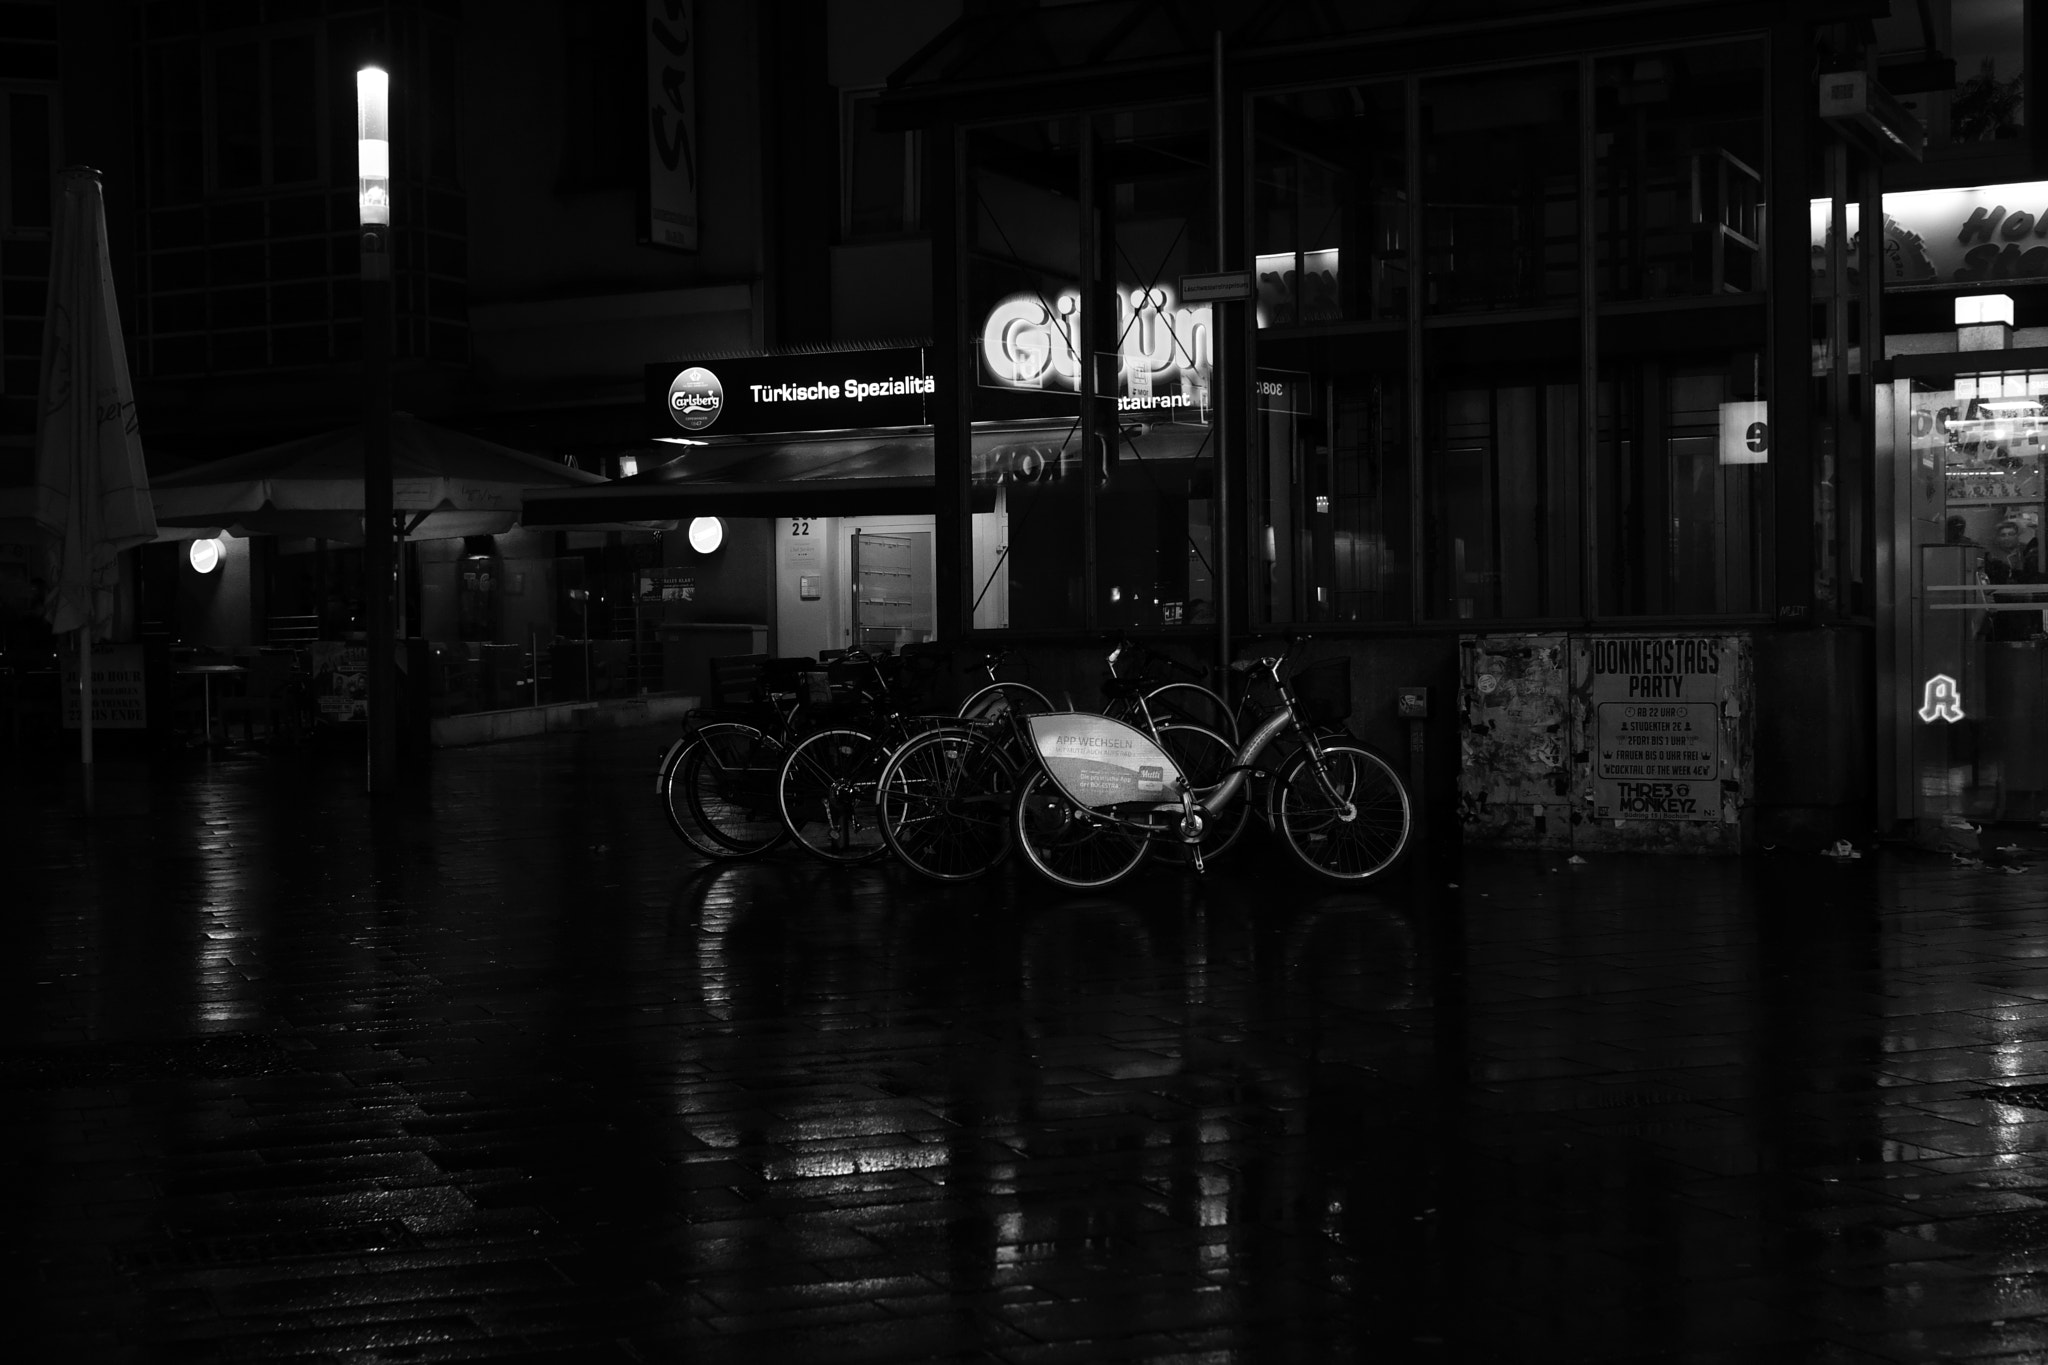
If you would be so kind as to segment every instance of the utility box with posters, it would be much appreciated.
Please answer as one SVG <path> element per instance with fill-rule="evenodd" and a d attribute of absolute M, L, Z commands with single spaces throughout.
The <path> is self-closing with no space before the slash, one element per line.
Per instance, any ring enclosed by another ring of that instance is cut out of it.
<path fill-rule="evenodd" d="M 1459 716 L 1461 746 L 1460 807 L 1464 838 L 1469 844 L 1602 851 L 1740 852 L 1748 837 L 1753 788 L 1752 641 L 1744 634 L 1500 635 L 1462 638 Z"/>

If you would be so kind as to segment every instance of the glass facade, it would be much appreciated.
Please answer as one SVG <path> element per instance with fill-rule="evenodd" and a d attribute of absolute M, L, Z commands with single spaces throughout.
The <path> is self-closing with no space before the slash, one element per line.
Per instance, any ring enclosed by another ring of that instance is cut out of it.
<path fill-rule="evenodd" d="M 1259 280 L 1252 431 L 1246 479 L 1252 514 L 1250 609 L 1258 624 L 1516 622 L 1668 616 L 1752 616 L 1770 612 L 1772 484 L 1765 293 L 1765 47 L 1757 40 L 1665 48 L 1480 73 L 1355 84 L 1253 98 L 1251 217 Z M 1408 241 L 1421 242 L 1421 295 L 1409 299 Z"/>
<path fill-rule="evenodd" d="M 1206 619 L 1215 606 L 1210 531 L 1215 459 L 1210 416 L 1215 337 L 1209 307 L 1184 307 L 1177 295 L 1182 275 L 1214 268 L 1214 204 L 1208 112 L 1200 107 L 1170 106 L 1112 116 L 1043 121 L 970 133 L 965 297 L 975 383 L 968 395 L 969 419 L 979 426 L 968 478 L 973 491 L 971 612 L 976 627 L 1029 629 L 1178 626 Z"/>

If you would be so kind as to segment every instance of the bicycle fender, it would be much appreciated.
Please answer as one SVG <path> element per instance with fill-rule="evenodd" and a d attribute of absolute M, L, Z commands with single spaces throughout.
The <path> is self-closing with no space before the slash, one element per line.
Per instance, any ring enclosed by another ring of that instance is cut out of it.
<path fill-rule="evenodd" d="M 654 790 L 657 797 L 664 796 L 666 780 L 674 765 L 694 736 L 687 732 L 672 743 L 665 752 L 657 765 L 654 782 Z"/>

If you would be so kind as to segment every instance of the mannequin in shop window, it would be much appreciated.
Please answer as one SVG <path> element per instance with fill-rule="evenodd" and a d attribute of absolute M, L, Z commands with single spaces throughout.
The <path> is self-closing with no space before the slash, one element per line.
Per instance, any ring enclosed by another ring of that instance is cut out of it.
<path fill-rule="evenodd" d="M 1988 586 L 2041 582 L 2038 538 L 2022 541 L 2022 529 L 2017 521 L 2009 519 L 1999 522 L 1993 541 L 1980 562 L 1979 581 Z M 2039 611 L 1988 612 L 1984 638 L 2003 641 L 2032 639 L 2042 634 L 2042 617 Z M 2042 594 L 1994 594 L 1992 600 L 2000 605 L 2043 600 Z"/>

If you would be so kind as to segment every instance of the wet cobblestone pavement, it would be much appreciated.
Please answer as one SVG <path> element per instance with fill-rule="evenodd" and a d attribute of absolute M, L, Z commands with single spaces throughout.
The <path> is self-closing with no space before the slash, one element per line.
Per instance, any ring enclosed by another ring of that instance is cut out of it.
<path fill-rule="evenodd" d="M 1199 885 L 1161 866 L 1114 895 L 1061 899 L 1018 872 L 964 888 L 934 888 L 886 866 L 838 871 L 781 854 L 759 864 L 705 867 L 667 831 L 649 791 L 656 732 L 610 731 L 440 752 L 423 786 L 372 807 L 349 764 L 290 756 L 196 760 L 172 770 L 103 765 L 98 818 L 80 821 L 55 772 L 0 772 L 9 864 L 0 1074 L 14 1231 L 0 1246 L 30 1361 L 1432 1361 L 1915 1361 L 2048 1360 L 2048 879 L 1900 852 L 1840 863 L 1790 853 L 1738 862 L 1496 855 L 1425 868 L 1366 894 L 1325 890 L 1253 846 Z"/>

